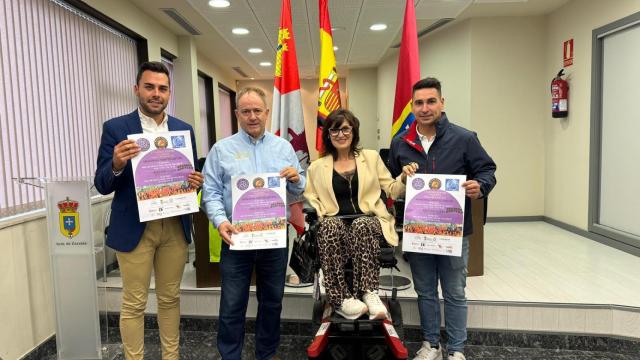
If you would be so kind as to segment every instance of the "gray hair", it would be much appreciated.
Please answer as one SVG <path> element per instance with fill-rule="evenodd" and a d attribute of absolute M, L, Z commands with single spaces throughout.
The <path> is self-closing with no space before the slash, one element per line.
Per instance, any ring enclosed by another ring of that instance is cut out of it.
<path fill-rule="evenodd" d="M 254 93 L 258 95 L 261 99 L 266 109 L 267 105 L 266 96 L 265 92 L 261 89 L 256 87 L 245 87 L 243 88 L 237 92 L 236 97 L 236 108 L 240 107 L 239 106 L 239 102 L 240 98 L 249 93 Z"/>

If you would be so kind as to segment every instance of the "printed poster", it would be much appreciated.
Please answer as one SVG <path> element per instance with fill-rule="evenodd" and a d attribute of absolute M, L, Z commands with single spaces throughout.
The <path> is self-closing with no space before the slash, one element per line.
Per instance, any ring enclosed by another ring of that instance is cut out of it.
<path fill-rule="evenodd" d="M 140 219 L 143 222 L 197 212 L 199 211 L 196 189 L 191 187 L 188 181 L 188 177 L 194 170 L 192 145 L 189 131 L 172 131 L 164 132 L 128 135 L 129 139 L 135 140 L 142 150 L 135 158 L 131 159 L 132 163 L 137 201 Z"/>
<path fill-rule="evenodd" d="M 403 230 L 403 251 L 453 256 L 461 256 L 464 220 L 465 189 L 461 186 L 466 180 L 466 175 L 417 174 L 407 179 L 407 184 Z"/>
<path fill-rule="evenodd" d="M 262 173 L 253 175 L 245 175 L 232 177 L 232 223 L 239 234 L 232 234 L 233 245 L 229 248 L 233 250 L 249 250 L 282 248 L 286 247 L 287 237 L 286 227 L 287 223 L 286 212 L 286 179 L 280 177 L 278 173 Z"/>

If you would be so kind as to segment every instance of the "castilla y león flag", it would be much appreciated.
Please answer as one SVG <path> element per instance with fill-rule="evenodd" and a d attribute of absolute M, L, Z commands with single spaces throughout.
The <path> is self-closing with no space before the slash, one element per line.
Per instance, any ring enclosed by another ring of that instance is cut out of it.
<path fill-rule="evenodd" d="M 298 157 L 301 167 L 306 170 L 310 162 L 309 154 L 306 139 L 300 88 L 300 83 L 291 16 L 290 0 L 282 0 L 282 8 L 277 47 L 272 112 L 272 133 L 289 140 Z M 299 233 L 304 230 L 304 218 L 302 212 L 302 198 L 289 199 L 291 213 L 289 221 Z"/>

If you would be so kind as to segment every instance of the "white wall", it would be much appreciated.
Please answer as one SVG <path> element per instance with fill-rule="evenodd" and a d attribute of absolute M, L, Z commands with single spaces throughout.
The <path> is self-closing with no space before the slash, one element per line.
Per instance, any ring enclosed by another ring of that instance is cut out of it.
<path fill-rule="evenodd" d="M 544 215 L 544 117 L 549 107 L 546 101 L 550 78 L 544 73 L 545 33 L 545 17 L 532 17 L 499 17 L 471 19 L 470 117 L 469 129 L 477 132 L 481 143 L 497 164 L 496 176 L 498 183 L 490 197 L 489 216 L 531 216 Z M 457 106 L 447 100 L 449 108 Z"/>
<path fill-rule="evenodd" d="M 442 81 L 447 114 L 452 121 L 477 132 L 482 143 L 498 165 L 498 184 L 491 196 L 489 216 L 546 216 L 586 230 L 588 222 L 588 188 L 590 121 L 591 61 L 591 38 L 593 29 L 640 11 L 640 0 L 601 1 L 597 0 L 574 0 L 546 16 L 477 18 L 455 23 L 427 36 L 420 41 L 421 77 L 436 76 Z M 570 86 L 570 116 L 564 120 L 552 119 L 550 112 L 549 82 L 562 66 L 562 43 L 574 37 L 574 64 L 567 69 Z M 380 147 L 388 147 L 395 85 L 397 53 L 382 61 L 378 68 L 378 113 L 380 124 Z"/>
<path fill-rule="evenodd" d="M 640 11 L 640 0 L 619 0 L 611 1 L 589 0 L 574 0 L 559 9 L 548 17 L 545 60 L 546 70 L 545 75 L 549 82 L 562 66 L 562 45 L 565 40 L 574 38 L 574 64 L 566 69 L 570 86 L 569 101 L 569 116 L 566 120 L 552 119 L 548 105 L 546 115 L 539 120 L 544 124 L 545 134 L 545 207 L 544 212 L 546 216 L 586 230 L 588 226 L 588 201 L 590 134 L 590 111 L 592 30 L 634 13 Z M 550 93 L 545 88 L 547 96 L 546 102 L 550 105 Z"/>
<path fill-rule="evenodd" d="M 378 128 L 377 105 L 377 70 L 374 68 L 360 69 L 350 70 L 348 76 L 348 86 L 347 90 L 349 102 L 348 107 L 360 121 L 360 143 L 363 148 L 378 150 Z"/>
<path fill-rule="evenodd" d="M 471 83 L 470 46 L 471 39 L 469 20 L 449 26 L 424 37 L 419 42 L 419 53 L 421 78 L 429 76 L 438 78 L 442 83 L 445 100 L 445 110 L 452 121 L 464 127 L 469 127 L 471 115 L 470 108 Z M 396 52 L 382 61 L 378 68 L 378 112 L 380 132 L 379 148 L 389 148 L 397 72 L 397 60 L 398 56 Z"/>
<path fill-rule="evenodd" d="M 482 144 L 498 165 L 498 185 L 490 196 L 489 217 L 543 215 L 544 200 L 543 128 L 539 121 L 545 108 L 544 97 L 546 82 L 543 71 L 545 22 L 543 17 L 514 18 L 510 17 L 489 18 L 465 20 L 430 34 L 419 42 L 420 53 L 421 77 L 433 76 L 441 80 L 446 112 L 450 121 L 476 132 Z M 380 147 L 388 147 L 393 106 L 397 63 L 397 54 L 383 61 L 378 70 L 378 93 L 381 136 Z"/>

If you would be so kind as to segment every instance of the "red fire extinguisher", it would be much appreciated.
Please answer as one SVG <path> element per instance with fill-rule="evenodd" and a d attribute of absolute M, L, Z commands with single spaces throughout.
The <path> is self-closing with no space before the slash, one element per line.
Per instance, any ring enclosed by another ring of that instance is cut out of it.
<path fill-rule="evenodd" d="M 552 107 L 552 118 L 566 118 L 568 115 L 568 104 L 569 86 L 567 81 L 561 78 L 564 76 L 564 69 L 561 69 L 551 83 Z"/>

